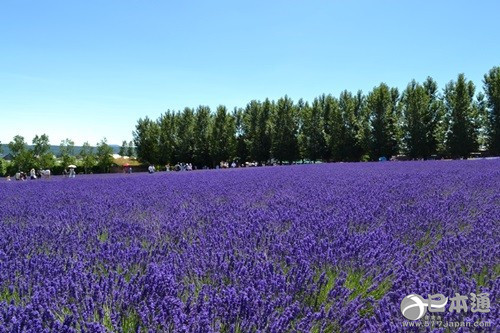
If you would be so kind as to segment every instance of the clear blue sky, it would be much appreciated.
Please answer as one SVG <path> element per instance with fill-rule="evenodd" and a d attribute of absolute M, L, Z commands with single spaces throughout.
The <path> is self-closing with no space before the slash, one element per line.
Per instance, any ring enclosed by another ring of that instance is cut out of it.
<path fill-rule="evenodd" d="M 441 87 L 462 72 L 482 90 L 482 77 L 491 67 L 500 65 L 499 1 L 278 1 L 38 1 L 8 0 L 0 2 L 0 142 L 7 143 L 16 134 L 22 134 L 29 142 L 35 134 L 47 133 L 54 145 L 67 136 L 79 144 L 87 140 L 93 145 L 103 137 L 116 144 L 132 138 L 131 133 L 138 118 L 148 116 L 155 119 L 167 109 L 181 109 L 186 106 L 225 104 L 229 108 L 245 106 L 251 99 L 277 98 L 287 94 L 295 100 L 301 97 L 308 101 L 323 93 L 339 94 L 343 89 L 368 91 L 381 82 L 403 89 L 411 79 L 423 80 L 429 75 L 435 78 Z"/>

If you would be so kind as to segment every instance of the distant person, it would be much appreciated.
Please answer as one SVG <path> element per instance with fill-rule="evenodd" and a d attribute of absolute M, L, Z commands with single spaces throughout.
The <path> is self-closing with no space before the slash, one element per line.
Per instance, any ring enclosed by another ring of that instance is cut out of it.
<path fill-rule="evenodd" d="M 75 178 L 76 174 L 75 170 L 73 169 L 75 168 L 70 168 L 69 173 L 69 178 Z"/>
<path fill-rule="evenodd" d="M 19 172 L 16 172 L 15 176 L 15 180 L 21 180 L 21 172 L 17 171 Z"/>
<path fill-rule="evenodd" d="M 62 173 L 64 177 L 67 177 L 68 176 L 68 172 L 66 168 L 62 171 L 64 172 Z"/>
<path fill-rule="evenodd" d="M 11 178 L 9 174 L 6 179 L 7 181 L 11 181 Z"/>
<path fill-rule="evenodd" d="M 33 180 L 37 178 L 36 176 L 36 172 L 34 168 L 33 167 L 30 171 L 30 179 Z"/>
<path fill-rule="evenodd" d="M 154 168 L 151 164 L 148 168 L 148 170 L 149 174 L 155 173 L 154 172 Z"/>
<path fill-rule="evenodd" d="M 132 172 L 132 167 L 129 167 L 128 169 L 128 173 L 131 174 Z"/>

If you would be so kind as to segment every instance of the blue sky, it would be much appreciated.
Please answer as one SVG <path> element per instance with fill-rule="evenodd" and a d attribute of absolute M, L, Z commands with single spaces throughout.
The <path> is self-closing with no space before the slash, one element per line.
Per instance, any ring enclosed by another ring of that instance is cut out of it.
<path fill-rule="evenodd" d="M 29 142 L 35 134 L 47 133 L 54 145 L 68 136 L 78 144 L 88 140 L 92 145 L 105 136 L 111 144 L 130 139 L 137 119 L 146 116 L 155 118 L 168 109 L 181 109 L 187 106 L 208 105 L 213 108 L 220 104 L 242 107 L 252 99 L 277 98 L 287 94 L 294 99 L 310 100 L 323 93 L 339 94 L 343 89 L 368 91 L 381 82 L 403 89 L 412 78 L 421 81 L 430 75 L 442 86 L 462 72 L 482 90 L 482 76 L 492 67 L 500 65 L 500 35 L 498 27 L 499 1 L 217 1 L 8 1 L 0 2 L 0 142 L 7 143 L 16 134 L 22 134 Z"/>

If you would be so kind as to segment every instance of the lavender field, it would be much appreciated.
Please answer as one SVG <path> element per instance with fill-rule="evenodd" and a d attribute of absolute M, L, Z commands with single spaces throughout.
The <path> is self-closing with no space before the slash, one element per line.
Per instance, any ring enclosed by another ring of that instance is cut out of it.
<path fill-rule="evenodd" d="M 491 300 L 490 313 L 442 313 L 443 320 L 491 321 L 493 331 L 500 323 L 498 302 L 500 287 L 500 160 L 330 164 L 169 173 L 96 176 L 82 176 L 75 178 L 0 183 L 0 332 L 360 332 L 403 332 L 400 302 L 409 293 L 448 295 L 488 292 Z"/>

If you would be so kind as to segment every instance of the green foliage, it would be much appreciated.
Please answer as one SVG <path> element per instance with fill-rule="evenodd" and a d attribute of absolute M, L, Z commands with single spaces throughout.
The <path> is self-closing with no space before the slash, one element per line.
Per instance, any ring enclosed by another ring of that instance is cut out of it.
<path fill-rule="evenodd" d="M 371 158 L 375 160 L 382 156 L 388 158 L 397 154 L 399 149 L 398 140 L 398 116 L 397 109 L 398 93 L 396 88 L 390 89 L 384 82 L 370 92 L 367 98 L 367 106 L 370 117 L 371 133 L 371 148 L 370 152 Z"/>
<path fill-rule="evenodd" d="M 141 161 L 152 164 L 159 164 L 159 139 L 160 129 L 157 123 L 153 121 L 147 117 L 144 119 L 139 119 L 139 120 L 136 126 L 136 130 L 133 133 L 137 156 Z"/>
<path fill-rule="evenodd" d="M 492 154 L 496 155 L 500 155 L 500 67 L 493 67 L 484 77 L 484 88 L 486 96 L 487 118 L 487 136 L 489 148 Z"/>
<path fill-rule="evenodd" d="M 7 161 L 3 160 L 5 159 L 0 158 L 0 176 L 2 176 L 6 175 L 7 171 Z"/>
<path fill-rule="evenodd" d="M 113 152 L 112 148 L 107 144 L 107 140 L 108 139 L 104 138 L 97 145 L 97 164 L 101 171 L 102 172 L 109 172 L 109 170 L 113 162 L 112 154 Z"/>
<path fill-rule="evenodd" d="M 442 103 L 437 98 L 437 84 L 429 76 L 423 86 L 413 80 L 407 87 L 403 93 L 401 101 L 402 109 L 402 117 L 403 141 L 406 153 L 412 158 L 427 158 L 437 153 L 437 149 L 438 125 L 442 115 L 443 107 Z"/>
<path fill-rule="evenodd" d="M 75 143 L 71 140 L 67 138 L 67 139 L 61 141 L 60 146 L 60 153 L 61 163 L 64 168 L 67 168 L 68 166 L 76 163 L 74 144 Z"/>
<path fill-rule="evenodd" d="M 127 141 L 123 140 L 125 141 L 122 141 L 122 145 L 120 146 L 119 153 L 120 156 L 127 156 L 127 150 L 128 146 Z"/>
<path fill-rule="evenodd" d="M 16 135 L 13 139 L 8 145 L 10 152 L 14 158 L 14 159 L 18 156 L 24 151 L 27 150 L 27 145 L 23 137 L 19 135 Z"/>
<path fill-rule="evenodd" d="M 329 268 L 326 272 L 326 281 L 320 288 L 315 303 L 318 310 L 321 305 L 323 305 L 327 303 L 328 297 L 329 292 L 332 290 L 335 284 L 336 277 L 337 275 L 335 271 Z"/>
<path fill-rule="evenodd" d="M 324 156 L 326 148 L 326 134 L 324 131 L 324 127 L 323 110 L 317 98 L 315 99 L 311 107 L 306 103 L 301 111 L 302 124 L 299 139 L 302 156 L 312 161 L 316 161 L 321 159 Z"/>
<path fill-rule="evenodd" d="M 195 135 L 197 135 L 194 130 L 194 123 L 195 119 L 194 110 L 190 108 L 185 108 L 182 113 L 178 115 L 177 130 L 177 150 L 175 153 L 176 158 L 174 159 L 177 161 L 186 163 L 193 162 L 194 140 Z"/>
<path fill-rule="evenodd" d="M 210 128 L 212 125 L 212 118 L 209 106 L 199 106 L 196 110 L 194 122 L 194 134 L 193 157 L 193 161 L 196 165 L 201 166 L 208 166 L 212 163 L 211 159 L 210 146 Z"/>
<path fill-rule="evenodd" d="M 272 128 L 272 143 L 271 148 L 272 156 L 280 162 L 286 161 L 290 163 L 298 159 L 299 155 L 298 136 L 298 132 L 299 128 L 298 123 L 298 113 L 297 108 L 289 97 L 287 96 L 279 99 L 273 113 L 271 118 Z"/>
<path fill-rule="evenodd" d="M 242 124 L 243 129 L 245 134 L 245 141 L 248 148 L 248 154 L 249 159 L 253 161 L 257 161 L 259 150 L 258 125 L 259 116 L 262 107 L 260 102 L 255 100 L 251 100 L 247 105 L 243 113 Z"/>
<path fill-rule="evenodd" d="M 22 136 L 16 135 L 13 139 L 8 145 L 10 150 L 13 157 L 13 167 L 16 171 L 20 170 L 26 172 L 37 165 L 32 151 L 28 149 L 27 145 Z"/>
<path fill-rule="evenodd" d="M 108 230 L 103 230 L 100 234 L 99 232 L 98 239 L 101 243 L 105 243 L 108 239 L 109 238 L 109 234 Z"/>
<path fill-rule="evenodd" d="M 132 157 L 130 158 L 135 157 L 135 148 L 133 142 L 134 141 L 129 141 L 127 149 L 127 156 Z"/>
<path fill-rule="evenodd" d="M 49 138 L 45 133 L 40 136 L 36 135 L 32 141 L 33 147 L 32 151 L 33 159 L 33 167 L 36 169 L 51 169 L 55 164 L 55 159 L 53 154 L 50 150 Z"/>
<path fill-rule="evenodd" d="M 178 143 L 177 140 L 177 130 L 178 123 L 176 114 L 169 110 L 159 117 L 158 121 L 160 129 L 159 140 L 160 164 L 174 163 L 176 162 L 176 152 Z"/>
<path fill-rule="evenodd" d="M 449 126 L 447 131 L 446 142 L 447 153 L 453 158 L 464 157 L 468 157 L 471 152 L 477 151 L 478 147 L 477 136 L 478 138 L 478 106 L 474 101 L 475 86 L 471 81 L 467 81 L 463 74 L 458 74 L 457 82 L 451 81 L 446 86 L 444 93 L 444 98 L 448 122 Z"/>
<path fill-rule="evenodd" d="M 216 165 L 221 161 L 227 161 L 232 157 L 234 157 L 235 151 L 235 125 L 234 120 L 228 112 L 225 106 L 222 105 L 217 108 L 210 134 L 210 154 L 213 160 L 213 164 Z"/>
<path fill-rule="evenodd" d="M 89 142 L 85 142 L 82 147 L 80 151 L 79 156 L 81 159 L 81 163 L 83 167 L 86 174 L 93 168 L 96 163 L 96 157 L 94 153 L 94 148 L 90 146 Z"/>
<path fill-rule="evenodd" d="M 12 287 L 8 287 L 6 286 L 1 290 L 0 291 L 0 303 L 3 302 L 10 304 L 12 301 L 15 305 L 19 305 L 21 302 L 21 298 L 16 288 Z"/>
<path fill-rule="evenodd" d="M 129 310 L 122 318 L 121 322 L 121 326 L 122 332 L 127 333 L 136 333 L 140 325 L 140 318 L 138 314 L 133 310 Z"/>
<path fill-rule="evenodd" d="M 233 117 L 235 122 L 236 134 L 236 159 L 242 163 L 247 161 L 249 156 L 249 149 L 247 141 L 248 136 L 246 132 L 245 126 L 244 111 L 241 109 L 235 108 L 233 112 Z"/>

